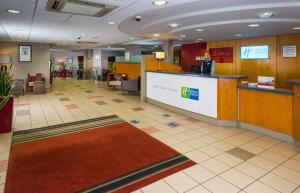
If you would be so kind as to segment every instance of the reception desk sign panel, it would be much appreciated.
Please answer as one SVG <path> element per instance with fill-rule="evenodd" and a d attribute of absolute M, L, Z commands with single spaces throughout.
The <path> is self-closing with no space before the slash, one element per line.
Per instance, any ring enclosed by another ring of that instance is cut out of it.
<path fill-rule="evenodd" d="M 199 100 L 199 89 L 186 87 L 181 87 L 181 97 L 188 99 L 195 100 Z"/>
<path fill-rule="evenodd" d="M 217 78 L 206 78 L 202 77 L 185 75 L 177 74 L 172 74 L 151 72 L 147 72 L 147 98 L 149 98 L 162 103 L 182 109 L 195 113 L 215 118 L 217 118 Z"/>

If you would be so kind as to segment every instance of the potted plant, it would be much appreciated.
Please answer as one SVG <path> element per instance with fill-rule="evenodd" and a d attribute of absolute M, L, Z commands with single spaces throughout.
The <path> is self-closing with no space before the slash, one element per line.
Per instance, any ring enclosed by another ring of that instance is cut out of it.
<path fill-rule="evenodd" d="M 15 84 L 14 75 L 12 68 L 12 64 L 9 69 L 2 69 L 0 72 L 0 124 L 0 133 L 10 132 L 12 130 L 13 110 L 13 97 L 11 94 L 11 92 Z"/>
<path fill-rule="evenodd" d="M 66 64 L 65 63 L 61 63 L 60 67 L 61 71 L 61 77 L 64 78 L 66 77 Z"/>

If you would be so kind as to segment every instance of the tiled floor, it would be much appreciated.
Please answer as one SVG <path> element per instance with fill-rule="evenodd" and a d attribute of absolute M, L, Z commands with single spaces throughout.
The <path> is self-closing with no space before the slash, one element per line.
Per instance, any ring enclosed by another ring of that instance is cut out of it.
<path fill-rule="evenodd" d="M 62 80 L 56 79 L 52 89 L 45 95 L 28 95 L 20 96 L 15 100 L 14 123 L 15 130 L 23 130 L 96 117 L 116 114 L 166 144 L 187 156 L 198 164 L 154 183 L 136 191 L 138 193 L 174 193 L 178 192 L 199 193 L 218 192 L 222 193 L 241 192 L 254 193 L 291 192 L 300 193 L 300 152 L 294 145 L 256 133 L 236 128 L 223 128 L 201 122 L 157 107 L 147 103 L 140 103 L 138 95 L 122 95 L 120 90 L 108 90 L 105 85 L 95 85 L 92 81 Z M 0 134 L 0 193 L 3 192 L 11 139 L 11 134 Z"/>

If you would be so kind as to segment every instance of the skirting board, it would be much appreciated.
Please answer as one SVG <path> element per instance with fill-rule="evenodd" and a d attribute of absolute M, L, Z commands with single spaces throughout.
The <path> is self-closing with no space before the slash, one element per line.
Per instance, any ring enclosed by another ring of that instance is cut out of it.
<path fill-rule="evenodd" d="M 295 139 L 294 141 L 296 142 L 294 142 L 295 146 L 297 146 L 299 149 L 300 147 L 300 141 L 299 141 Z"/>
<path fill-rule="evenodd" d="M 159 102 L 149 98 L 146 98 L 146 101 L 154 105 L 164 108 L 164 109 L 178 113 L 182 115 L 194 118 L 204 122 L 212 124 L 223 127 L 236 127 L 238 126 L 237 121 L 231 121 L 221 120 L 217 120 L 217 119 L 202 115 L 185 110 L 175 107 Z"/>
<path fill-rule="evenodd" d="M 294 143 L 295 140 L 294 139 L 292 136 L 285 134 L 261 127 L 250 124 L 243 122 L 239 122 L 239 127 L 245 129 L 259 133 L 276 138 L 287 142 Z"/>

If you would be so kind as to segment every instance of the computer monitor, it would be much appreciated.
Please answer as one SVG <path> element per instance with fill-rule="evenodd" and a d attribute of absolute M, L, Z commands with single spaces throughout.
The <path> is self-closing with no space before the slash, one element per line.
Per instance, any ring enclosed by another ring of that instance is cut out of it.
<path fill-rule="evenodd" d="M 201 65 L 191 65 L 190 68 L 190 72 L 194 74 L 200 74 L 201 72 Z"/>

